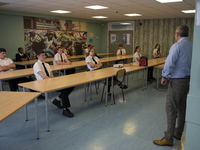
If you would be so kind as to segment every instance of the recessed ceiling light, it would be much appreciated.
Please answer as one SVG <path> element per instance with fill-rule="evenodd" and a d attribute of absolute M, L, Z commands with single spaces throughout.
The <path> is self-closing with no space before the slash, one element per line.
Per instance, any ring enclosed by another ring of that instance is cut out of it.
<path fill-rule="evenodd" d="M 133 23 L 119 23 L 122 25 L 131 25 Z"/>
<path fill-rule="evenodd" d="M 123 14 L 126 16 L 143 16 L 141 14 L 133 13 L 131 14 Z"/>
<path fill-rule="evenodd" d="M 105 16 L 92 16 L 92 18 L 102 19 L 105 18 L 109 18 Z"/>
<path fill-rule="evenodd" d="M 167 3 L 178 2 L 182 2 L 184 0 L 155 0 L 161 3 Z"/>
<path fill-rule="evenodd" d="M 195 13 L 197 11 L 193 10 L 182 10 L 183 13 Z"/>
<path fill-rule="evenodd" d="M 98 10 L 99 9 L 107 9 L 108 7 L 97 5 L 94 5 L 90 6 L 85 6 L 85 8 Z"/>
<path fill-rule="evenodd" d="M 71 11 L 58 10 L 53 10 L 55 11 L 49 11 L 53 13 L 58 13 L 62 14 L 67 13 L 71 13 Z"/>

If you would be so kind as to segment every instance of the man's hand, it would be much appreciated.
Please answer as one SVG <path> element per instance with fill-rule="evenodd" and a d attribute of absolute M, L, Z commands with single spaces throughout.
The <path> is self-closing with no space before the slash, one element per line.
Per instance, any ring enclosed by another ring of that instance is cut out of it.
<path fill-rule="evenodd" d="M 162 85 L 166 85 L 167 83 L 167 78 L 162 77 L 161 82 Z"/>

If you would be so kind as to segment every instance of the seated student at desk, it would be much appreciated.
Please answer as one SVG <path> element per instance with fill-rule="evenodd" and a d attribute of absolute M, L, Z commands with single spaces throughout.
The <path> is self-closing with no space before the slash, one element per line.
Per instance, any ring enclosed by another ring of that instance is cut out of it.
<path fill-rule="evenodd" d="M 153 56 L 154 60 L 156 58 L 161 58 L 162 57 L 162 53 L 160 51 L 160 45 L 158 44 L 156 44 L 155 49 L 153 51 Z"/>
<path fill-rule="evenodd" d="M 0 48 L 0 72 L 13 71 L 16 67 L 16 66 L 10 58 L 6 58 L 6 50 L 4 48 Z M 21 78 L 6 80 L 9 84 L 10 90 L 13 91 L 17 91 L 18 89 L 18 84 L 21 83 L 28 82 L 31 80 L 27 79 L 29 78 L 23 77 Z M 42 98 L 41 96 L 40 98 Z"/>
<path fill-rule="evenodd" d="M 53 64 L 56 65 L 71 65 L 71 63 L 67 58 L 67 57 L 63 52 L 64 48 L 63 50 L 63 47 L 60 47 L 57 51 L 56 55 L 55 53 Z M 70 69 L 66 70 L 66 76 L 67 74 L 71 74 L 75 73 L 75 68 Z"/>
<path fill-rule="evenodd" d="M 135 51 L 133 58 L 133 62 L 139 62 L 140 61 L 140 57 L 143 55 L 140 54 L 141 48 L 140 46 L 136 46 Z M 148 81 L 153 80 L 155 80 L 155 78 L 153 78 L 153 70 L 154 68 L 153 67 L 149 67 L 148 69 L 147 78 Z"/>
<path fill-rule="evenodd" d="M 23 48 L 21 47 L 19 47 L 18 50 L 19 53 L 16 54 L 16 62 L 28 61 L 29 59 L 25 53 L 24 52 Z M 25 67 L 23 66 L 17 65 L 17 67 L 15 68 L 20 69 L 25 69 Z"/>
<path fill-rule="evenodd" d="M 37 80 L 41 80 L 45 79 L 52 78 L 54 77 L 51 69 L 48 63 L 45 63 L 44 61 L 46 57 L 45 52 L 41 50 L 37 52 L 37 56 L 38 60 L 34 65 L 33 67 L 34 73 L 37 79 Z M 63 108 L 63 110 L 62 114 L 65 116 L 70 117 L 74 117 L 74 115 L 68 108 L 70 107 L 69 94 L 73 91 L 74 87 L 70 87 L 72 88 L 68 88 L 64 89 L 58 91 L 62 93 L 57 97 L 57 98 L 52 101 L 53 104 L 57 106 L 57 107 L 61 109 Z M 62 100 L 63 107 L 62 105 L 61 105 L 60 100 Z"/>
<path fill-rule="evenodd" d="M 87 66 L 90 71 L 95 70 L 101 68 L 102 68 L 102 64 L 98 58 L 95 54 L 95 47 L 93 46 L 91 46 L 88 52 L 88 56 L 86 58 L 86 62 Z"/>
<path fill-rule="evenodd" d="M 119 49 L 117 51 L 117 56 L 126 56 L 126 50 L 124 49 L 122 44 L 119 44 Z M 126 59 L 124 60 L 115 61 L 116 65 L 117 64 L 121 61 L 123 61 L 124 65 L 127 61 Z"/>
<path fill-rule="evenodd" d="M 91 45 L 92 44 L 88 44 L 88 46 L 85 50 L 84 52 L 86 56 L 88 55 Z"/>

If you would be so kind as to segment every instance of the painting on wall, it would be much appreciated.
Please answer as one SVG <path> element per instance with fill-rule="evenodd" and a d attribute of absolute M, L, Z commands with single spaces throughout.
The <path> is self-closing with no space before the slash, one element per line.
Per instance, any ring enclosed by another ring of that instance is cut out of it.
<path fill-rule="evenodd" d="M 43 30 L 25 29 L 24 29 L 24 33 L 25 49 L 26 54 L 28 55 L 30 59 L 35 59 L 36 57 L 36 52 L 39 50 L 44 50 L 48 58 L 49 57 L 53 57 L 57 51 L 57 50 L 61 44 L 65 44 L 68 55 L 78 55 L 82 54 L 82 50 L 86 47 L 87 43 L 87 32 L 66 31 Z"/>
<path fill-rule="evenodd" d="M 117 34 L 111 34 L 110 38 L 111 44 L 119 44 L 119 35 Z"/>

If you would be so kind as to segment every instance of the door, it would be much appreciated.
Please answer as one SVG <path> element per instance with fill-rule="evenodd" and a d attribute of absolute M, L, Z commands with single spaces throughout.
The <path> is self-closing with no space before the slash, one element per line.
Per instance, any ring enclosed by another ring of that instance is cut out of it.
<path fill-rule="evenodd" d="M 133 54 L 133 30 L 127 31 L 127 30 L 125 31 L 109 31 L 109 53 L 113 53 L 116 54 L 118 49 L 119 49 L 119 44 L 123 44 L 123 48 L 126 49 L 126 53 L 127 55 L 132 54 Z"/>

